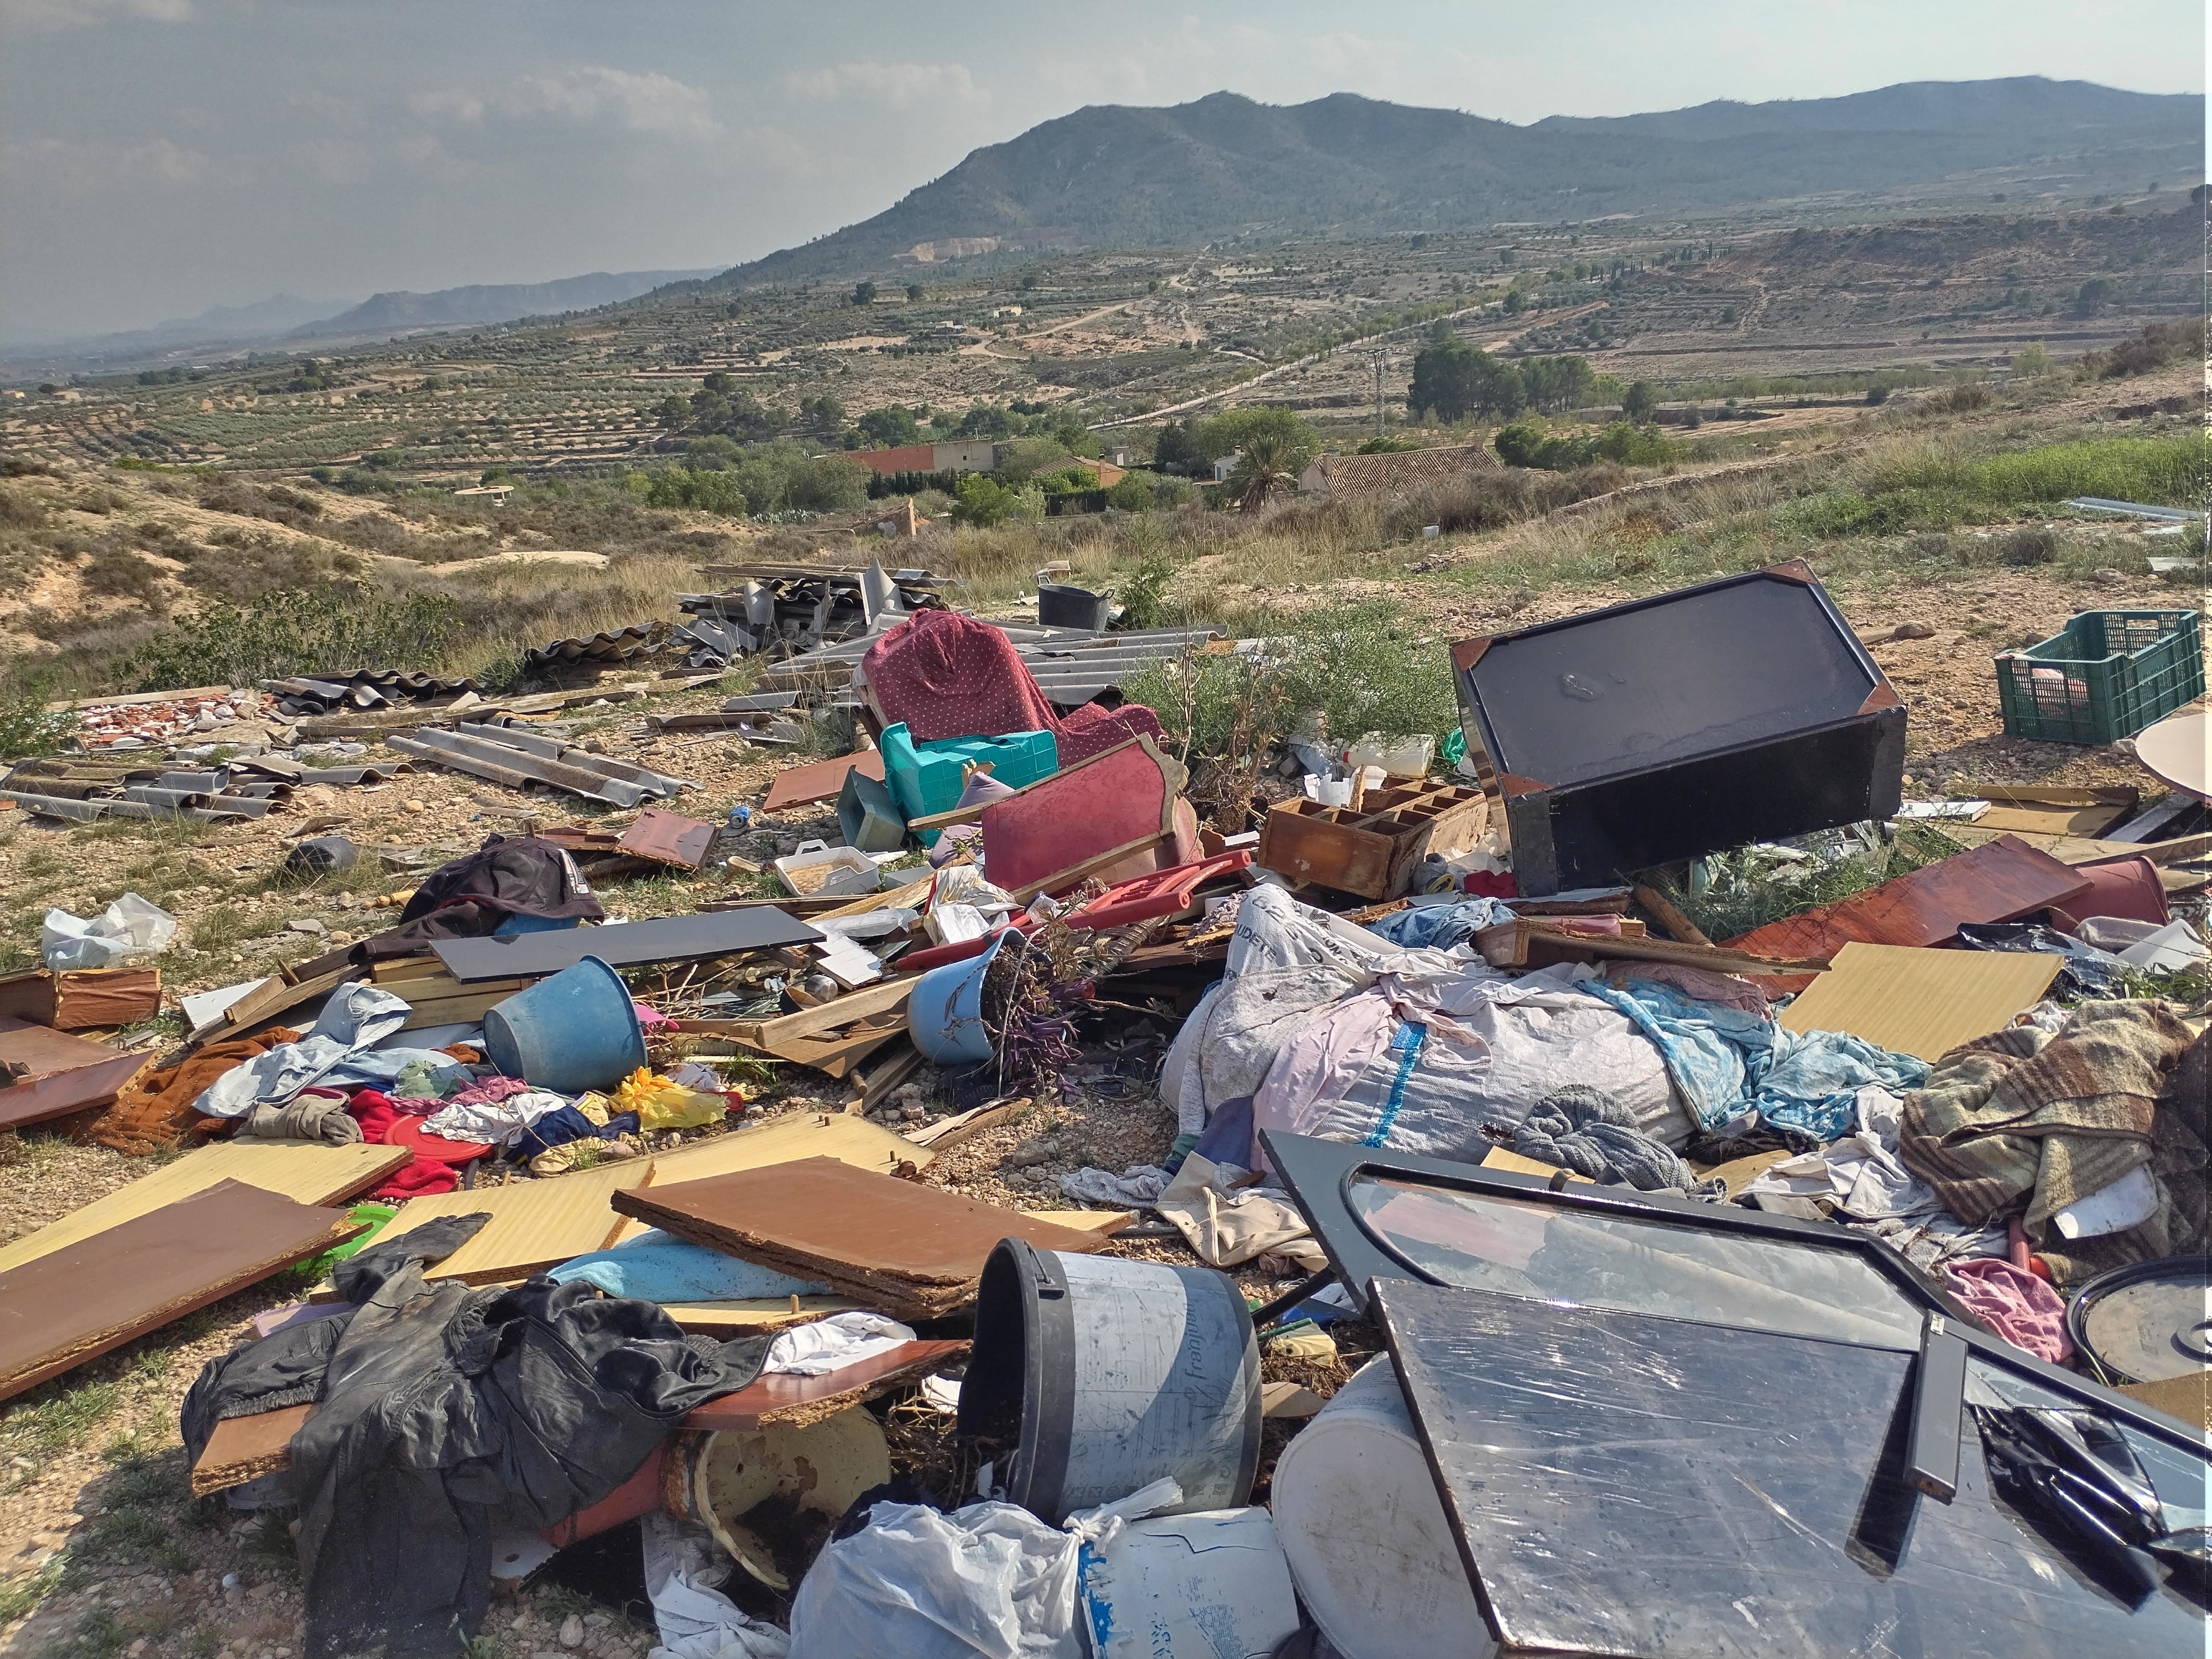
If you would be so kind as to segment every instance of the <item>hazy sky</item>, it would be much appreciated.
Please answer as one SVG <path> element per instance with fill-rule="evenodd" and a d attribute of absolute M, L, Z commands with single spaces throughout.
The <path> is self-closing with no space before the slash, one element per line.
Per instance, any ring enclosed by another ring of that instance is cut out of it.
<path fill-rule="evenodd" d="M 0 0 L 0 336 L 119 329 L 288 292 L 315 299 L 613 270 L 727 265 L 866 218 L 983 145 L 1088 103 L 1174 104 L 1224 88 L 1283 104 L 1342 90 L 1510 120 L 1675 108 L 1710 100 L 1829 96 L 1905 81 L 2041 74 L 2160 93 L 2204 88 L 2203 0 L 1582 0 L 1576 5 L 1408 3 L 1096 4 L 833 0 L 769 6 L 738 0 Z"/>

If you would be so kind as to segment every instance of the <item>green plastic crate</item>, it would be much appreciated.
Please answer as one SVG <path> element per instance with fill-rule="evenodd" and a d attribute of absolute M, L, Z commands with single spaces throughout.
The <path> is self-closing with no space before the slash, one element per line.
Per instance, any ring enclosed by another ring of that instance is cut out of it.
<path fill-rule="evenodd" d="M 2007 735 L 2051 741 L 2104 744 L 2133 735 L 2203 695 L 2205 684 L 2197 611 L 2097 611 L 2075 616 L 2059 635 L 1995 658 L 2004 730 Z"/>

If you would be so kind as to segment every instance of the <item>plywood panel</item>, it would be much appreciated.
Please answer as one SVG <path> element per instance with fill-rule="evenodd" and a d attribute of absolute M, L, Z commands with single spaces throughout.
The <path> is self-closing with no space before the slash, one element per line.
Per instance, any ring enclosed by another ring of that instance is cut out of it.
<path fill-rule="evenodd" d="M 11 1396 L 350 1238 L 363 1230 L 338 1211 L 302 1205 L 244 1183 L 226 1182 L 98 1234 L 53 1249 L 0 1275 L 0 1400 Z"/>
<path fill-rule="evenodd" d="M 125 1187 L 0 1249 L 0 1272 L 6 1272 L 59 1248 L 91 1237 L 203 1192 L 224 1180 L 234 1180 L 313 1206 L 331 1204 L 371 1188 L 408 1158 L 406 1149 L 385 1146 L 221 1143 L 189 1152 Z"/>
<path fill-rule="evenodd" d="M 1962 1042 L 2001 1029 L 2045 994 L 2063 964 L 2057 953 L 2017 953 L 1905 948 L 1854 942 L 1844 945 L 1829 969 L 1780 1014 L 1779 1024 L 1794 1031 L 1829 1030 L 1846 1033 L 1887 1048 L 1933 1061 Z"/>
<path fill-rule="evenodd" d="M 711 1177 L 805 1158 L 830 1158 L 859 1169 L 890 1174 L 904 1164 L 919 1170 L 933 1160 L 933 1155 L 874 1123 L 848 1115 L 809 1113 L 738 1131 L 648 1158 L 632 1158 L 556 1176 L 413 1200 L 378 1237 L 380 1243 L 438 1218 L 488 1212 L 495 1219 L 452 1256 L 428 1269 L 427 1277 L 485 1284 L 519 1279 L 580 1255 L 600 1250 L 647 1229 L 612 1211 L 610 1199 L 616 1191 Z"/>
<path fill-rule="evenodd" d="M 244 1484 L 265 1474 L 289 1468 L 290 1442 L 316 1409 L 312 1403 L 219 1420 L 191 1472 L 191 1489 L 196 1497 Z"/>

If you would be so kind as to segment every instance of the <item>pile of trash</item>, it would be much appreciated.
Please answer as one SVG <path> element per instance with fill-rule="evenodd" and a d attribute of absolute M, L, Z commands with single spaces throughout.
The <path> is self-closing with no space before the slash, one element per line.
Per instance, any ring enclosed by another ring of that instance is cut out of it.
<path fill-rule="evenodd" d="M 447 1652 L 477 1632 L 499 1588 L 564 1577 L 582 1544 L 635 1561 L 665 1651 L 679 1656 L 1065 1656 L 1066 1659 L 1487 1653 L 2201 1652 L 2212 1580 L 2207 1512 L 2212 982 L 2203 799 L 1991 802 L 1974 817 L 1900 813 L 1904 705 L 1802 568 L 1785 567 L 1453 648 L 1465 728 L 1453 744 L 1297 735 L 1311 777 L 1249 830 L 1206 823 L 1151 709 L 1054 699 L 1001 632 L 935 607 L 878 629 L 855 677 L 872 745 L 790 769 L 732 822 L 499 837 L 429 875 L 389 929 L 236 995 L 180 1047 L 126 1079 L 87 1132 L 116 1147 L 191 1146 L 152 1176 L 0 1251 L 0 1293 L 49 1312 L 0 1354 L 4 1394 L 294 1264 L 317 1263 L 319 1285 L 201 1372 L 182 1413 L 194 1491 L 294 1516 L 312 1655 Z M 932 1167 L 1047 1100 L 1158 1126 L 1148 1160 L 1058 1173 L 1031 1210 L 955 1190 Z M 824 834 L 692 915 L 611 922 L 580 857 L 727 868 L 811 811 Z M 161 942 L 131 908 L 93 923 L 51 917 L 52 981 Z M 760 1111 L 763 1068 L 848 1090 L 845 1110 Z M 1706 652 L 1658 648 L 1703 602 L 1764 623 Z M 115 1283 L 120 1251 L 160 1251 L 161 1283 Z M 1716 940 L 1692 916 L 1757 921 Z"/>

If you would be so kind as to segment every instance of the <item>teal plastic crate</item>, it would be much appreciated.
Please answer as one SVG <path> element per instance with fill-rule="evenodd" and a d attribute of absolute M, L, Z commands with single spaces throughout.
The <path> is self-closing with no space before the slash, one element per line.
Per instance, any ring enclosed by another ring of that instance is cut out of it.
<path fill-rule="evenodd" d="M 2136 733 L 2203 695 L 2205 689 L 2199 613 L 2194 610 L 2094 611 L 2075 615 L 2056 637 L 1995 658 L 2004 732 L 2008 735 L 2050 741 L 2105 744 Z"/>
<path fill-rule="evenodd" d="M 908 820 L 950 810 L 957 805 L 963 787 L 963 765 L 968 762 L 988 762 L 998 781 L 1017 788 L 1051 775 L 1058 769 L 1056 742 L 1049 731 L 1025 732 L 995 737 L 945 739 L 915 744 L 902 722 L 884 731 L 879 745 L 884 759 L 885 776 L 901 811 Z M 924 836 L 925 842 L 934 842 L 934 833 Z"/>

